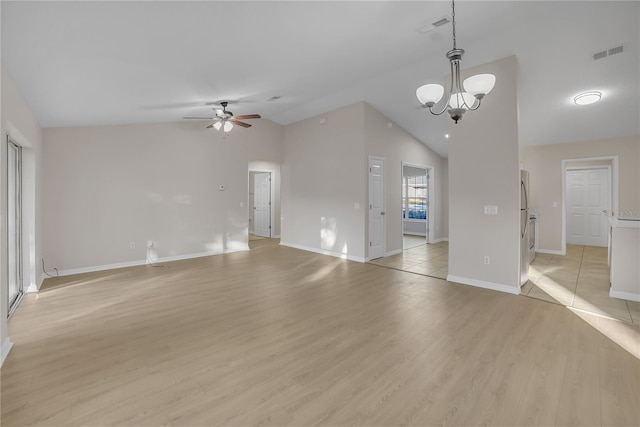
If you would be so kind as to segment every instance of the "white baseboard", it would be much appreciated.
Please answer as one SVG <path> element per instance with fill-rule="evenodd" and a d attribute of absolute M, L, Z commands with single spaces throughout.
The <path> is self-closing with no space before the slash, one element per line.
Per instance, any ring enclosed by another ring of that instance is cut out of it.
<path fill-rule="evenodd" d="M 413 236 L 426 237 L 426 233 L 414 232 L 409 232 L 405 231 L 404 230 L 403 235 L 409 235 Z"/>
<path fill-rule="evenodd" d="M 9 338 L 8 336 L 2 344 L 0 355 L 0 365 L 1 367 L 10 351 L 13 346 L 13 344 Z"/>
<path fill-rule="evenodd" d="M 536 249 L 536 252 L 539 253 L 555 255 L 559 255 L 562 256 L 566 255 L 566 252 L 556 250 L 540 249 Z"/>
<path fill-rule="evenodd" d="M 134 261 L 94 266 L 73 269 L 59 270 L 59 276 L 64 276 L 116 269 L 137 266 L 146 265 L 148 260 L 140 260 Z M 175 261 L 217 255 L 249 250 L 248 246 L 240 248 L 228 249 L 220 251 L 212 251 L 165 257 L 159 258 L 153 261 L 154 264 L 158 263 Z"/>
<path fill-rule="evenodd" d="M 25 291 L 25 293 L 37 293 L 41 287 L 43 282 L 47 277 L 43 272 L 39 277 L 34 285 L 30 284 Z"/>
<path fill-rule="evenodd" d="M 277 239 L 281 238 L 281 235 L 278 234 L 278 235 L 273 236 L 273 238 L 277 238 Z"/>
<path fill-rule="evenodd" d="M 627 300 L 640 302 L 640 294 L 627 292 L 625 292 L 619 291 L 611 289 L 609 293 L 610 297 Z"/>
<path fill-rule="evenodd" d="M 403 248 L 402 250 L 401 248 L 396 250 L 386 252 L 384 256 L 387 257 L 399 254 L 403 252 Z"/>
<path fill-rule="evenodd" d="M 481 281 L 479 280 L 473 279 L 450 275 L 447 276 L 447 281 L 488 289 L 512 294 L 519 295 L 520 293 L 520 287 L 515 287 L 507 285 L 490 282 Z"/>
<path fill-rule="evenodd" d="M 302 250 L 335 257 L 363 263 L 367 261 L 365 257 L 357 257 L 343 253 L 326 250 L 296 244 L 287 242 L 282 242 L 281 240 L 280 245 Z"/>
<path fill-rule="evenodd" d="M 445 241 L 449 242 L 447 241 L 450 239 L 446 238 L 438 238 L 429 242 L 430 244 L 434 244 L 439 243 Z"/>

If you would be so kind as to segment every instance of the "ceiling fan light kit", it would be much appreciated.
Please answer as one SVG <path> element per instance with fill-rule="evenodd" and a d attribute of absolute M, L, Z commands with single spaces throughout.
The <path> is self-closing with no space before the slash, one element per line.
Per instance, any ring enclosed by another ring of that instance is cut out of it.
<path fill-rule="evenodd" d="M 468 78 L 461 84 L 460 75 L 460 63 L 465 50 L 457 49 L 456 42 L 455 0 L 452 0 L 452 17 L 453 49 L 447 52 L 446 56 L 449 60 L 450 64 L 451 78 L 448 101 L 440 111 L 434 111 L 433 107 L 443 98 L 445 89 L 442 85 L 436 84 L 427 84 L 420 87 L 416 90 L 416 95 L 420 103 L 425 107 L 434 115 L 440 115 L 447 111 L 456 124 L 459 121 L 467 110 L 476 110 L 480 107 L 481 101 L 493 88 L 496 80 L 494 74 L 481 74 L 472 76 Z"/>
<path fill-rule="evenodd" d="M 247 128 L 251 127 L 250 124 L 242 122 L 241 120 L 252 119 L 258 119 L 262 117 L 258 114 L 240 115 L 236 116 L 231 111 L 225 110 L 229 102 L 225 101 L 220 103 L 223 109 L 214 109 L 215 113 L 215 117 L 182 117 L 185 119 L 193 119 L 202 120 L 206 119 L 215 121 L 206 128 L 212 128 L 218 131 L 222 130 L 223 132 L 228 133 L 233 129 L 235 125 Z"/>

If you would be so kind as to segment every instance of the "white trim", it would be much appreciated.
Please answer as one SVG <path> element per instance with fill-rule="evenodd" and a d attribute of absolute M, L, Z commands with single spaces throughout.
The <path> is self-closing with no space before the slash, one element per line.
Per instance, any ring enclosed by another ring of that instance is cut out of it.
<path fill-rule="evenodd" d="M 31 284 L 25 291 L 25 293 L 38 293 L 44 281 L 47 277 L 43 272 L 37 280 L 35 284 Z"/>
<path fill-rule="evenodd" d="M 435 200 L 435 170 L 433 166 L 401 161 L 401 186 L 403 185 L 404 171 L 404 166 L 414 167 L 426 170 L 427 174 L 430 174 L 428 193 L 428 207 L 427 212 L 428 218 L 428 222 L 427 226 L 429 230 L 429 238 L 427 243 L 436 243 L 434 238 L 435 230 L 435 210 L 433 207 Z M 402 210 L 400 210 L 400 220 L 405 221 L 402 217 Z M 404 224 L 403 222 L 401 230 L 404 231 Z M 402 196 L 402 188 L 400 193 Z"/>
<path fill-rule="evenodd" d="M 1 367 L 13 346 L 13 344 L 10 339 L 8 336 L 2 344 L 0 358 L 0 365 Z"/>
<path fill-rule="evenodd" d="M 450 275 L 448 275 L 446 280 L 448 281 L 476 287 L 508 293 L 516 295 L 520 295 L 520 287 L 516 287 L 507 285 L 490 282 L 481 281 L 479 280 Z"/>
<path fill-rule="evenodd" d="M 609 293 L 610 297 L 627 300 L 633 301 L 640 302 L 640 294 L 627 292 L 618 291 L 616 290 L 610 289 Z"/>
<path fill-rule="evenodd" d="M 277 239 L 281 238 L 281 235 L 279 234 L 277 235 L 276 235 L 272 238 L 277 238 Z"/>
<path fill-rule="evenodd" d="M 539 249 L 539 248 L 534 252 L 539 253 L 545 254 L 558 255 L 562 256 L 566 255 L 566 251 L 551 250 L 545 249 Z"/>
<path fill-rule="evenodd" d="M 247 221 L 250 216 L 249 210 L 250 206 L 249 201 L 249 190 L 252 184 L 249 182 L 251 179 L 251 172 L 258 173 L 270 173 L 270 234 L 269 238 L 275 238 L 272 234 L 274 229 L 275 211 L 275 205 L 274 201 L 275 195 L 275 170 L 266 170 L 263 168 L 254 168 L 248 167 L 248 177 L 247 200 Z M 255 235 L 255 220 L 254 223 L 254 233 L 250 233 Z M 255 194 L 255 187 L 254 192 Z M 254 202 L 255 205 L 255 199 Z"/>
<path fill-rule="evenodd" d="M 402 248 L 391 251 L 387 252 L 386 252 L 384 256 L 387 257 L 399 254 L 403 252 L 403 250 Z"/>
<path fill-rule="evenodd" d="M 605 156 L 569 159 L 562 159 L 561 164 L 561 186 L 562 184 L 561 193 L 562 202 L 561 206 L 562 210 L 561 214 L 562 220 L 562 241 L 561 245 L 562 251 L 561 255 L 566 255 L 566 179 L 567 163 L 576 162 L 583 162 L 607 160 L 612 160 L 610 177 L 611 179 L 612 193 L 610 196 L 611 209 L 614 213 L 619 211 L 619 176 L 618 155 L 614 155 L 612 156 Z M 600 168 L 608 167 L 603 165 Z"/>
<path fill-rule="evenodd" d="M 383 177 L 382 188 L 383 208 L 385 213 L 387 210 L 387 193 L 386 186 L 388 174 L 386 157 L 368 155 L 366 171 L 367 186 L 366 190 L 367 200 L 366 205 L 370 205 L 371 181 L 371 160 L 377 160 L 383 162 Z M 359 262 L 366 262 L 371 259 L 369 251 L 371 228 L 370 220 L 371 210 L 367 208 L 366 213 L 366 222 L 367 226 L 365 244 L 366 257 Z M 388 222 L 387 222 L 385 214 L 382 219 L 383 223 L 382 244 L 382 254 L 386 253 L 387 242 L 386 235 Z"/>
<path fill-rule="evenodd" d="M 109 270 L 130 267 L 139 266 L 148 264 L 147 260 L 139 260 L 133 261 L 103 265 L 77 268 L 75 269 L 59 270 L 59 276 L 65 276 L 93 272 Z M 158 263 L 175 261 L 224 254 L 242 251 L 248 251 L 250 250 L 248 246 L 235 249 L 228 249 L 221 251 L 213 251 L 189 254 L 181 255 L 159 258 L 153 261 L 154 264 Z"/>
<path fill-rule="evenodd" d="M 403 232 L 403 235 L 409 235 L 414 236 L 425 237 L 426 239 L 426 231 L 425 233 L 413 232 L 405 232 L 407 231 Z M 425 243 L 427 243 L 426 240 L 425 238 Z"/>
<path fill-rule="evenodd" d="M 343 253 L 332 251 L 315 248 L 281 241 L 280 245 L 311 252 L 335 257 L 363 263 L 368 261 L 363 257 L 357 257 Z"/>
<path fill-rule="evenodd" d="M 446 237 L 442 237 L 444 238 L 438 238 L 428 243 L 434 244 L 439 243 L 443 241 L 447 241 L 448 243 L 449 239 Z"/>

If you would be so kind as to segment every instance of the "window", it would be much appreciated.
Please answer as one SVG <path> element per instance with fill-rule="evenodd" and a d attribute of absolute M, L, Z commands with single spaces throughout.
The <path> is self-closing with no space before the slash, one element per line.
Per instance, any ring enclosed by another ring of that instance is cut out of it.
<path fill-rule="evenodd" d="M 403 177 L 402 199 L 403 207 L 403 219 L 426 220 L 427 218 L 427 198 L 428 184 L 427 175 L 421 176 L 407 176 Z"/>

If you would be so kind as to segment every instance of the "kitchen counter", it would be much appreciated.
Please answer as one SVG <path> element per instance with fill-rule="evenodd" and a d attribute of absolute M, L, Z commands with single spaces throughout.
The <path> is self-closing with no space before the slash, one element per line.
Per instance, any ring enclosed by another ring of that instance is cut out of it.
<path fill-rule="evenodd" d="M 610 266 L 610 278 L 611 286 L 609 295 L 612 297 L 634 301 L 640 301 L 640 219 L 636 218 L 620 218 L 610 217 L 610 225 L 609 254 Z"/>

